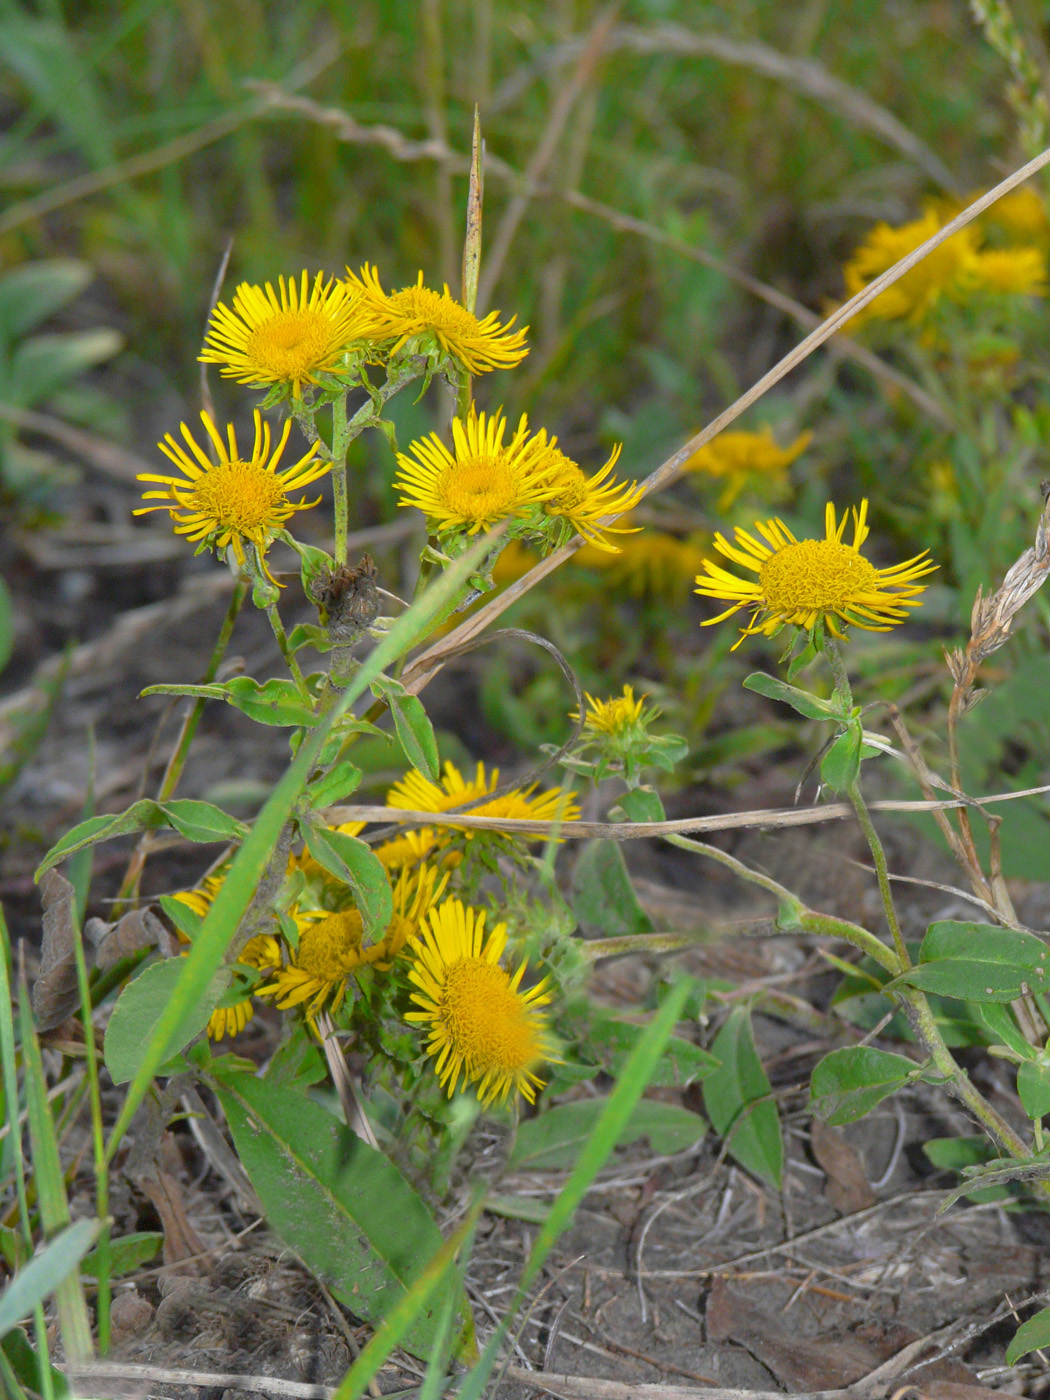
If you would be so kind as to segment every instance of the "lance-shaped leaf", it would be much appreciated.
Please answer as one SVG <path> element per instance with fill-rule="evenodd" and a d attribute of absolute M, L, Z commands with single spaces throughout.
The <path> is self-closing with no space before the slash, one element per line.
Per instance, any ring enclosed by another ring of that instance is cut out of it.
<path fill-rule="evenodd" d="M 299 826 L 310 855 L 327 871 L 352 889 L 355 903 L 363 919 L 365 935 L 372 941 L 382 937 L 393 916 L 393 899 L 389 881 L 384 867 L 370 847 L 358 838 L 303 820 Z"/>
<path fill-rule="evenodd" d="M 99 842 L 145 830 L 169 826 L 190 841 L 201 843 L 238 841 L 243 839 L 248 829 L 244 824 L 211 803 L 189 799 L 177 799 L 162 803 L 143 798 L 122 813 L 88 818 L 67 832 L 50 850 L 34 875 L 38 882 L 44 873 L 81 849 Z"/>
<path fill-rule="evenodd" d="M 301 1092 L 242 1073 L 226 1073 L 212 1084 L 225 1112 L 239 1157 L 263 1205 L 268 1221 L 344 1304 L 377 1325 L 416 1283 L 444 1242 L 424 1203 L 392 1163 Z M 439 1307 L 435 1300 L 418 1314 L 402 1344 L 416 1356 L 426 1357 L 433 1342 Z M 462 1294 L 456 1311 L 465 1337 L 470 1335 L 470 1310 Z"/>
<path fill-rule="evenodd" d="M 416 696 L 410 695 L 399 681 L 384 674 L 371 684 L 373 693 L 387 703 L 391 712 L 398 738 L 410 763 L 432 783 L 437 783 L 440 778 L 438 748 L 432 724 L 422 703 Z"/>
<path fill-rule="evenodd" d="M 906 1057 L 869 1047 L 857 1046 L 832 1051 L 815 1066 L 811 1079 L 811 1109 L 832 1126 L 840 1126 L 857 1120 L 869 1112 L 881 1101 L 918 1076 L 921 1067 Z"/>
<path fill-rule="evenodd" d="M 1050 950 L 1042 939 L 1022 931 L 987 924 L 958 921 L 942 921 L 930 925 L 920 948 L 917 964 L 886 986 L 886 991 L 904 983 L 935 994 L 975 1002 L 1009 1002 L 1028 992 L 1038 993 L 1050 990 Z"/>

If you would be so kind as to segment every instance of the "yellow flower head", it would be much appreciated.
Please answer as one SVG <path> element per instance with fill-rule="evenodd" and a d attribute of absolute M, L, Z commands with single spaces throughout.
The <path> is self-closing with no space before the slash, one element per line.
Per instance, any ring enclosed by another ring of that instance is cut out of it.
<path fill-rule="evenodd" d="M 990 248 L 978 252 L 966 274 L 967 281 L 976 289 L 1001 294 L 1024 295 L 1045 295 L 1047 288 L 1047 268 L 1045 255 L 1036 247 L 1015 246 L 1007 248 Z"/>
<path fill-rule="evenodd" d="M 618 547 L 605 538 L 607 533 L 627 533 L 639 528 L 625 524 L 599 524 L 605 517 L 622 514 L 634 508 L 644 495 L 644 488 L 636 482 L 624 483 L 608 479 L 620 455 L 621 447 L 617 446 L 604 466 L 593 477 L 587 477 L 579 467 L 556 446 L 557 439 L 551 437 L 548 459 L 550 481 L 557 491 L 545 504 L 544 509 L 550 515 L 562 517 L 590 544 L 600 550 L 616 553 Z"/>
<path fill-rule="evenodd" d="M 277 468 L 292 426 L 287 419 L 276 446 L 272 447 L 270 426 L 254 411 L 255 439 L 252 455 L 246 460 L 239 455 L 233 424 L 229 426 L 225 443 L 208 412 L 201 411 L 201 420 L 219 461 L 212 462 L 184 423 L 179 426 L 189 452 L 168 433 L 158 447 L 184 474 L 184 479 L 143 473 L 137 479 L 162 485 L 164 489 L 143 492 L 143 499 L 161 502 L 134 510 L 135 516 L 162 509 L 169 512 L 176 533 L 220 551 L 230 546 L 241 569 L 246 567 L 244 543 L 254 546 L 265 569 L 264 554 L 274 535 L 294 513 L 314 507 L 319 501 L 291 502 L 287 493 L 303 488 L 329 472 L 331 463 L 316 461 L 317 445 L 296 463 L 280 472 Z"/>
<path fill-rule="evenodd" d="M 725 558 L 757 575 L 755 580 L 741 579 L 720 564 L 704 559 L 703 571 L 696 579 L 696 593 L 731 603 L 730 608 L 701 625 L 712 625 L 748 607 L 753 613 L 736 646 L 754 632 L 772 636 L 786 623 L 808 630 L 823 622 L 834 637 L 844 637 L 838 622 L 871 631 L 887 631 L 907 618 L 907 610 L 922 605 L 916 600 L 926 587 L 914 581 L 937 568 L 925 553 L 881 571 L 859 553 L 868 533 L 866 499 L 859 508 L 853 508 L 853 542 L 847 545 L 843 539 L 850 513 L 837 523 L 834 505 L 827 503 L 824 540 L 798 540 L 778 518 L 756 523 L 760 540 L 738 527 L 732 544 L 718 533 L 714 545 Z"/>
<path fill-rule="evenodd" d="M 474 781 L 466 781 L 451 761 L 446 761 L 440 786 L 431 783 L 419 770 L 413 769 L 388 791 L 386 802 L 391 808 L 440 813 L 476 800 L 495 790 L 499 784 L 499 771 L 495 769 L 487 776 L 482 762 L 478 761 Z M 574 795 L 555 788 L 534 795 L 537 784 L 524 789 L 516 789 L 470 808 L 470 815 L 515 819 L 532 819 L 546 821 L 570 821 L 579 819 L 580 811 Z M 525 836 L 525 840 L 543 840 L 543 836 Z M 454 825 L 440 829 L 444 832 L 457 829 Z"/>
<path fill-rule="evenodd" d="M 550 480 L 546 433 L 529 434 L 525 414 L 509 444 L 503 442 L 507 424 L 500 410 L 495 415 L 478 414 L 472 406 L 466 419 L 453 419 L 454 454 L 433 434 L 410 445 L 410 455 L 398 454 L 399 474 L 394 483 L 400 490 L 399 505 L 421 509 L 436 532 L 462 530 L 472 535 L 505 519 L 519 517 L 555 496 L 558 488 Z"/>
<path fill-rule="evenodd" d="M 799 457 L 811 440 L 813 434 L 803 431 L 788 448 L 781 448 L 774 439 L 771 428 L 765 424 L 759 432 L 731 431 L 722 433 L 686 460 L 683 470 L 702 474 L 724 481 L 725 485 L 717 506 L 721 511 L 731 506 L 748 482 L 754 479 L 771 479 L 780 485 L 785 478 L 788 466 Z"/>
<path fill-rule="evenodd" d="M 349 975 L 367 966 L 386 972 L 418 932 L 423 917 L 441 897 L 448 882 L 449 874 L 439 875 L 435 868 L 423 865 L 411 870 L 405 868 L 393 889 L 393 915 L 381 939 L 365 947 L 363 919 L 356 907 L 336 911 L 304 910 L 296 914 L 299 944 L 289 955 L 286 966 L 277 969 L 271 979 L 256 990 L 259 996 L 273 996 L 281 1010 L 304 1004 L 307 1018 L 312 1024 L 322 1010 L 336 1011 L 345 999 Z"/>
<path fill-rule="evenodd" d="M 318 273 L 310 291 L 305 270 L 298 286 L 293 278 L 278 277 L 278 291 L 268 282 L 262 287 L 244 282 L 236 289 L 231 308 L 220 302 L 213 312 L 200 361 L 221 365 L 221 374 L 248 385 L 289 385 L 295 398 L 301 397 L 302 383 L 317 384 L 317 374 L 337 370 L 343 356 L 363 331 L 362 312 L 351 289 Z"/>
<path fill-rule="evenodd" d="M 307 1019 L 312 1022 L 322 1010 L 338 1010 L 344 999 L 349 975 L 362 964 L 363 919 L 356 907 L 337 911 L 307 911 L 297 915 L 298 947 L 289 954 L 287 965 L 277 970 L 269 981 L 256 989 L 259 996 L 274 996 L 277 1007 L 285 1009 L 305 1003 Z"/>
<path fill-rule="evenodd" d="M 632 685 L 624 685 L 623 694 L 608 701 L 595 699 L 589 693 L 585 693 L 588 704 L 584 722 L 585 731 L 620 738 L 635 729 L 644 718 L 651 719 L 656 717 L 657 711 L 644 705 L 645 695 L 635 699 Z M 574 720 L 579 720 L 579 712 L 575 710 L 570 717 Z"/>
<path fill-rule="evenodd" d="M 683 539 L 664 531 L 648 529 L 621 542 L 619 554 L 609 555 L 587 545 L 574 556 L 578 565 L 602 570 L 612 589 L 619 589 L 636 598 L 677 602 L 686 596 L 689 580 L 703 565 L 704 553 L 696 539 Z"/>
<path fill-rule="evenodd" d="M 1032 186 L 1024 185 L 999 199 L 983 216 L 983 222 L 1001 229 L 1012 242 L 1035 245 L 1045 252 L 1050 248 L 1050 219 L 1045 202 Z"/>
<path fill-rule="evenodd" d="M 506 925 L 499 923 L 484 937 L 485 912 L 468 907 L 453 898 L 429 913 L 408 975 L 417 989 L 411 999 L 422 1009 L 406 1013 L 406 1020 L 428 1025 L 427 1053 L 434 1057 L 438 1081 L 451 1098 L 461 1078 L 464 1086 L 473 1085 L 483 1106 L 505 1101 L 514 1091 L 531 1103 L 541 1082 L 533 1071 L 540 1061 L 555 1059 L 545 1014 L 537 1009 L 552 1000 L 545 981 L 526 992 L 518 990 L 527 965 L 524 960 L 512 976 L 499 965 L 506 945 Z"/>
<path fill-rule="evenodd" d="M 945 241 L 853 318 L 850 324 L 855 327 L 862 321 L 904 319 L 920 323 L 943 296 L 958 301 L 965 293 L 965 278 L 978 250 L 980 235 L 971 223 Z M 896 228 L 882 222 L 872 229 L 843 269 L 847 295 L 851 297 L 942 228 L 942 221 L 931 206 L 921 218 Z"/>
<path fill-rule="evenodd" d="M 217 1007 L 211 1014 L 206 1029 L 207 1036 L 214 1041 L 240 1033 L 255 1015 L 251 997 L 245 997 L 228 1006 Z M 238 956 L 238 963 L 260 970 L 279 968 L 281 961 L 280 944 L 270 935 L 257 935 L 250 939 Z M 185 905 L 202 918 L 206 915 L 223 884 L 224 872 L 206 877 L 195 889 L 176 893 L 172 898 Z"/>
<path fill-rule="evenodd" d="M 408 829 L 390 840 L 375 847 L 373 851 L 389 873 L 398 873 L 422 864 L 438 843 L 434 832 L 428 828 Z"/>
<path fill-rule="evenodd" d="M 377 270 L 365 263 L 359 276 L 347 269 L 346 285 L 359 303 L 365 319 L 365 335 L 372 341 L 394 340 L 388 354 L 395 354 L 410 338 L 427 333 L 431 334 L 445 353 L 454 357 L 472 376 L 497 368 L 510 368 L 518 364 L 528 352 L 525 343 L 527 328 L 512 332 L 514 317 L 505 325 L 499 325 L 499 312 L 493 312 L 480 320 L 452 297 L 447 284 L 442 295 L 424 286 L 423 273 L 419 273 L 417 283 L 390 294 L 383 292 Z"/>

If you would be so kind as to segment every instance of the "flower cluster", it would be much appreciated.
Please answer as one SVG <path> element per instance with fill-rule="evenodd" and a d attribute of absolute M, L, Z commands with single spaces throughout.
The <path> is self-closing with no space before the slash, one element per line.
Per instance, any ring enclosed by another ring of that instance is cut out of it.
<path fill-rule="evenodd" d="M 451 451 L 435 433 L 413 443 L 407 453 L 398 455 L 399 473 L 395 480 L 401 506 L 419 508 L 427 518 L 429 529 L 440 537 L 458 534 L 471 536 L 504 520 L 512 522 L 512 534 L 534 538 L 555 547 L 576 532 L 596 548 L 615 553 L 616 547 L 605 538 L 609 529 L 622 531 L 633 527 L 601 524 L 604 518 L 630 511 L 642 497 L 643 489 L 635 483 L 617 483 L 610 475 L 619 455 L 618 447 L 598 472 L 589 477 L 557 447 L 557 437 L 549 437 L 545 430 L 529 432 L 527 416 L 523 414 L 513 435 L 506 441 L 508 425 L 501 410 L 493 414 L 479 413 L 472 407 L 465 419 L 453 419 Z"/>
<path fill-rule="evenodd" d="M 413 998 L 425 1009 L 406 1014 L 407 1021 L 429 1024 L 428 1054 L 436 1057 L 439 1081 L 451 1094 L 459 1083 L 475 1086 L 484 1104 L 504 1100 L 513 1089 L 531 1100 L 539 1082 L 535 1072 L 542 1060 L 555 1057 L 544 1014 L 537 1009 L 551 999 L 543 985 L 520 991 L 525 962 L 511 975 L 499 965 L 508 939 L 502 923 L 483 938 L 486 914 L 449 893 L 462 857 L 453 844 L 462 828 L 443 826 L 406 831 L 374 848 L 393 885 L 393 914 L 381 937 L 366 942 L 364 920 L 349 889 L 304 849 L 289 857 L 289 874 L 298 893 L 286 932 L 252 938 L 237 960 L 245 977 L 209 1021 L 208 1034 L 214 1040 L 239 1033 L 253 1017 L 252 997 L 270 999 L 280 1011 L 300 1012 L 308 1026 L 319 1033 L 319 1017 L 340 1012 L 356 980 L 367 974 L 383 978 L 391 990 L 414 983 Z M 407 809 L 443 814 L 466 803 L 481 816 L 559 821 L 578 819 L 579 809 L 572 794 L 556 789 L 539 793 L 534 785 L 497 794 L 500 774 L 479 764 L 473 779 L 465 779 L 454 765 L 446 762 L 440 786 L 413 769 L 389 790 L 386 801 L 393 811 Z M 221 873 L 174 897 L 200 917 L 206 914 L 223 883 Z M 484 842 L 543 839 L 480 830 L 462 839 Z M 358 837 L 364 824 L 348 823 L 332 829 L 342 837 Z"/>
<path fill-rule="evenodd" d="M 1044 295 L 1048 286 L 1044 232 L 1037 241 L 996 246 L 988 242 L 993 221 L 972 222 L 945 240 L 854 317 L 852 322 L 904 320 L 917 324 L 925 323 L 943 303 L 967 303 L 982 295 Z M 929 204 L 921 218 L 897 227 L 880 222 L 868 234 L 844 268 L 845 291 L 850 298 L 939 231 L 956 210 Z"/>

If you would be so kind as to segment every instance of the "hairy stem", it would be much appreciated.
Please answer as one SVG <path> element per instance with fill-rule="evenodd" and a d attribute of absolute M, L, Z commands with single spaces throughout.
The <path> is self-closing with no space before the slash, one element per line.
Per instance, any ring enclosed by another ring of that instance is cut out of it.
<path fill-rule="evenodd" d="M 205 699 L 197 698 L 185 715 L 175 746 L 169 759 L 157 793 L 157 802 L 164 802 L 173 796 L 185 767 L 191 745 L 204 709 Z M 202 679 L 203 685 L 214 681 L 226 652 L 237 617 L 248 593 L 248 582 L 238 577 L 208 664 Z M 118 917 L 124 903 L 137 896 L 140 878 L 151 846 L 151 833 L 145 832 L 139 839 L 117 895 L 113 917 Z"/>

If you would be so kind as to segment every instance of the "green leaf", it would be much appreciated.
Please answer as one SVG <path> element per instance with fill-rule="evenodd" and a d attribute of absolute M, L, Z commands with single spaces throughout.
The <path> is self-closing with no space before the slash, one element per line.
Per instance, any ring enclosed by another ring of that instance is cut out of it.
<path fill-rule="evenodd" d="M 116 332 L 102 327 L 87 331 L 37 335 L 19 344 L 12 355 L 4 394 L 7 401 L 21 407 L 30 408 L 46 399 L 60 387 L 86 370 L 110 358 L 120 350 L 124 339 Z"/>
<path fill-rule="evenodd" d="M 945 996 L 976 1002 L 1009 1002 L 1029 991 L 1042 992 L 1050 986 L 1050 951 L 1042 940 L 1031 934 L 987 924 L 952 921 L 931 924 L 921 945 L 918 963 L 888 985 L 888 989 L 905 984 Z"/>
<path fill-rule="evenodd" d="M 95 1242 L 104 1223 L 96 1219 L 82 1219 L 65 1227 L 37 1254 L 14 1275 L 0 1298 L 0 1338 L 9 1332 L 62 1284 L 73 1273 L 80 1261 Z"/>
<path fill-rule="evenodd" d="M 868 1047 L 858 1046 L 833 1051 L 822 1059 L 813 1070 L 810 1087 L 812 1111 L 835 1127 L 855 1121 L 869 1112 L 880 1102 L 917 1076 L 921 1067 L 906 1057 Z"/>
<path fill-rule="evenodd" d="M 821 762 L 821 777 L 823 784 L 836 793 L 843 793 L 856 781 L 860 768 L 863 733 L 862 727 L 857 723 L 851 723 L 848 728 L 835 739 Z"/>
<path fill-rule="evenodd" d="M 10 341 L 20 338 L 80 294 L 92 280 L 93 272 L 87 263 L 69 258 L 55 258 L 26 263 L 7 272 L 0 280 L 0 334 Z"/>
<path fill-rule="evenodd" d="M 528 1168 L 542 1170 L 572 1167 L 593 1133 L 604 1106 L 604 1100 L 599 1098 L 560 1105 L 520 1124 L 508 1165 L 510 1169 Z M 654 1152 L 667 1156 L 692 1147 L 703 1138 L 707 1126 L 702 1117 L 677 1105 L 642 1099 L 636 1106 L 615 1142 L 622 1146 L 647 1137 Z"/>
<path fill-rule="evenodd" d="M 1034 1058 L 1037 1052 L 1035 1047 L 1027 1041 L 1017 1025 L 1012 1011 L 1005 1004 L 984 1002 L 974 1006 L 975 1015 L 984 1028 L 990 1033 L 994 1040 L 985 1039 L 985 1043 L 998 1043 L 1011 1050 L 1022 1059 Z"/>
<path fill-rule="evenodd" d="M 579 921 L 587 930 L 607 936 L 653 932 L 653 924 L 639 903 L 629 877 L 619 843 L 607 840 L 593 840 L 584 845 L 573 872 L 572 907 Z"/>
<path fill-rule="evenodd" d="M 148 965 L 123 988 L 107 1024 L 104 1039 L 104 1060 L 114 1083 L 121 1084 L 133 1078 L 148 1051 L 157 1022 L 171 1000 L 175 986 L 183 970 L 183 958 L 173 957 Z M 166 1044 L 161 1058 L 162 1062 L 172 1057 L 205 1028 L 212 1013 L 230 982 L 231 971 L 221 966 L 214 972 L 209 986 L 195 1004 L 193 1016 L 185 1021 L 178 1039 Z"/>
<path fill-rule="evenodd" d="M 1014 1366 L 1024 1356 L 1032 1351 L 1050 1346 L 1050 1307 L 1043 1309 L 1025 1322 L 1015 1334 L 1006 1351 L 1005 1360 L 1007 1366 Z"/>
<path fill-rule="evenodd" d="M 372 942 L 383 936 L 393 916 L 393 899 L 389 881 L 384 867 L 370 847 L 358 838 L 302 820 L 300 828 L 309 853 L 322 867 L 352 890 L 355 903 L 363 918 L 365 934 Z"/>
<path fill-rule="evenodd" d="M 40 1047 L 30 1008 L 28 992 L 23 978 L 18 991 L 19 1023 L 22 1046 L 24 1087 L 29 1133 L 32 1180 L 36 1190 L 40 1223 L 46 1235 L 55 1235 L 71 1223 L 64 1173 L 59 1153 L 57 1129 L 50 1102 Z M 64 1347 L 67 1354 L 76 1360 L 91 1356 L 91 1331 L 86 1302 L 75 1261 L 53 1285 Z M 6 949 L 7 939 L 5 926 L 4 941 Z"/>
<path fill-rule="evenodd" d="M 226 682 L 222 687 L 227 701 L 251 719 L 266 725 L 288 727 L 310 727 L 318 724 L 319 718 L 314 701 L 310 698 L 304 698 L 291 680 L 272 678 L 261 684 L 252 677 L 240 676 Z"/>
<path fill-rule="evenodd" d="M 373 693 L 388 704 L 393 718 L 397 736 L 410 763 L 430 781 L 436 784 L 440 779 L 440 765 L 437 743 L 432 724 L 422 703 L 417 697 L 408 693 L 400 682 L 384 674 L 371 684 Z"/>
<path fill-rule="evenodd" d="M 180 799 L 161 804 L 149 799 L 142 799 L 120 814 L 92 817 L 72 828 L 48 852 L 35 874 L 37 882 L 45 872 L 84 847 L 127 834 L 169 826 L 189 840 L 202 843 L 239 841 L 243 839 L 249 829 L 244 824 L 212 804 L 198 800 Z"/>
<path fill-rule="evenodd" d="M 179 933 L 192 943 L 200 932 L 204 916 L 198 913 L 181 900 L 171 896 L 163 895 L 157 900 L 163 912 Z"/>
<path fill-rule="evenodd" d="M 666 820 L 666 815 L 662 801 L 655 789 L 647 785 L 643 785 L 626 792 L 621 796 L 617 804 L 630 822 L 657 822 Z"/>
<path fill-rule="evenodd" d="M 742 686 L 765 697 L 788 704 L 803 716 L 812 719 L 830 719 L 839 714 L 837 707 L 829 702 L 823 701 L 802 690 L 787 684 L 765 673 L 752 673 L 743 679 Z"/>
<path fill-rule="evenodd" d="M 223 842 L 235 842 L 243 839 L 248 829 L 245 824 L 211 803 L 190 799 L 174 799 L 162 804 L 155 804 L 165 821 L 185 838 L 196 843 Z"/>
<path fill-rule="evenodd" d="M 1026 1060 L 1017 1070 L 1017 1091 L 1025 1111 L 1032 1120 L 1040 1120 L 1050 1112 L 1050 1066 L 1035 1060 Z"/>
<path fill-rule="evenodd" d="M 674 1034 L 669 1039 L 660 1063 L 651 1080 L 653 1087 L 683 1087 L 701 1079 L 718 1067 L 719 1062 L 711 1053 Z M 593 1054 L 607 1072 L 617 1075 L 639 1040 L 645 1028 L 614 1018 L 596 1017 L 586 1031 L 585 1047 L 588 1054 Z"/>
<path fill-rule="evenodd" d="M 783 1172 L 783 1150 L 777 1109 L 771 1098 L 771 1087 L 755 1048 L 747 1007 L 736 1007 L 730 1014 L 711 1047 L 711 1054 L 720 1061 L 720 1067 L 708 1074 L 703 1083 L 704 1104 L 713 1127 L 726 1142 L 730 1154 L 743 1166 L 779 1189 Z"/>
<path fill-rule="evenodd" d="M 166 1238 L 162 1232 L 146 1231 L 136 1231 L 109 1241 L 106 1271 L 112 1278 L 132 1273 L 155 1257 Z M 90 1277 L 99 1277 L 100 1260 L 98 1252 L 93 1250 L 84 1256 L 80 1266 L 83 1274 Z"/>
<path fill-rule="evenodd" d="M 307 785 L 304 796 L 309 810 L 316 810 L 345 801 L 359 786 L 362 778 L 362 770 L 346 760 L 336 764 L 329 773 Z"/>
<path fill-rule="evenodd" d="M 423 1202 L 390 1161 L 302 1094 L 242 1073 L 212 1081 L 223 1108 L 240 1158 L 265 1209 L 267 1220 L 344 1304 L 373 1324 L 379 1324 L 419 1278 L 444 1241 Z M 417 1317 L 402 1343 L 411 1353 L 426 1358 L 433 1340 L 438 1307 L 433 1300 Z M 456 1312 L 463 1328 L 470 1328 L 469 1305 L 461 1294 Z"/>
<path fill-rule="evenodd" d="M 333 645 L 328 629 L 314 624 L 297 624 L 288 635 L 288 649 L 290 653 L 294 654 L 308 646 L 320 653 L 324 653 L 331 650 Z"/>
<path fill-rule="evenodd" d="M 988 1139 L 983 1136 L 933 1138 L 922 1145 L 922 1150 L 932 1165 L 941 1170 L 951 1170 L 960 1172 L 969 1167 L 982 1166 L 994 1159 L 994 1150 Z"/>
<path fill-rule="evenodd" d="M 41 1365 L 46 1368 L 52 1389 L 53 1400 L 72 1400 L 72 1395 L 66 1378 L 45 1358 L 39 1358 L 22 1330 L 16 1327 L 0 1340 L 0 1347 L 16 1378 L 26 1389 L 30 1396 L 41 1394 Z"/>

